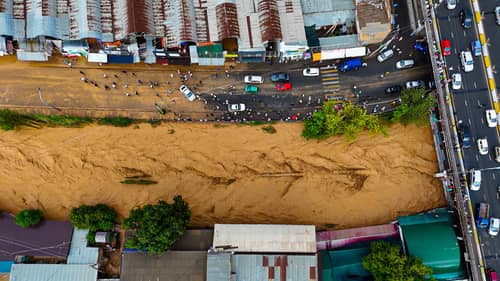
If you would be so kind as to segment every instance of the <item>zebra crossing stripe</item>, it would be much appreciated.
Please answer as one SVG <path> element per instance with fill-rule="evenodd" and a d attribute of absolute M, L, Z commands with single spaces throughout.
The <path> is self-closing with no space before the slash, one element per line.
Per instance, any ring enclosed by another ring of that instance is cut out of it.
<path fill-rule="evenodd" d="M 324 85 L 326 85 L 339 84 L 339 83 L 338 79 L 337 81 L 330 81 L 322 83 Z"/>
<path fill-rule="evenodd" d="M 336 77 L 326 77 L 321 79 L 323 80 L 321 81 L 326 81 L 337 80 L 340 78 Z"/>

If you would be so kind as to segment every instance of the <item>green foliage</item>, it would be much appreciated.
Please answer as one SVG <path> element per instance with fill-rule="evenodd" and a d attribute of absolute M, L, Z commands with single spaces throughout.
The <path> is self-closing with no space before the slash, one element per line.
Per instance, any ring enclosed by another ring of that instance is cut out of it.
<path fill-rule="evenodd" d="M 362 266 L 373 275 L 375 281 L 422 281 L 429 280 L 425 278 L 431 274 L 432 274 L 432 270 L 423 264 L 422 260 L 417 257 L 408 257 L 400 254 L 400 247 L 396 245 L 382 241 L 378 241 L 370 243 L 370 254 L 364 257 L 362 262 Z M 432 277 L 431 280 L 435 280 Z"/>
<path fill-rule="evenodd" d="M 125 184 L 131 184 L 146 185 L 157 184 L 158 182 L 153 180 L 143 179 L 126 179 L 122 181 L 120 181 L 120 183 Z"/>
<path fill-rule="evenodd" d="M 146 205 L 141 208 L 137 208 L 130 211 L 129 217 L 124 220 L 123 225 L 125 229 L 131 229 L 135 231 L 134 235 L 127 240 L 126 246 L 128 247 L 146 251 L 150 254 L 160 254 L 171 248 L 174 242 L 178 240 L 184 233 L 191 217 L 191 213 L 188 204 L 183 200 L 181 196 L 175 196 L 173 204 L 169 204 L 164 201 L 160 201 L 155 205 Z"/>
<path fill-rule="evenodd" d="M 88 229 L 91 231 L 103 230 L 104 231 L 110 230 L 113 228 L 117 218 L 117 214 L 115 210 L 107 205 L 102 204 L 98 204 L 94 206 L 84 205 L 72 209 L 70 213 L 70 219 L 72 224 L 76 227 L 82 229 Z"/>
<path fill-rule="evenodd" d="M 6 109 L 2 109 L 4 110 L 0 110 L 0 129 L 5 130 L 13 130 L 22 125 L 26 123 L 26 118 L 24 115 L 20 114 L 17 112 Z"/>
<path fill-rule="evenodd" d="M 429 124 L 429 111 L 435 106 L 436 102 L 436 98 L 432 92 L 428 93 L 425 92 L 425 89 L 421 88 L 416 88 L 414 89 L 404 89 L 401 94 L 401 105 L 399 105 L 393 113 L 392 120 L 394 122 L 400 122 L 405 126 L 412 123 L 418 126 L 423 126 Z"/>
<path fill-rule="evenodd" d="M 261 128 L 264 132 L 271 134 L 275 134 L 277 131 L 273 126 L 269 125 L 270 126 L 265 126 Z"/>
<path fill-rule="evenodd" d="M 93 122 L 93 119 L 89 117 L 70 116 L 62 115 L 45 115 L 37 114 L 32 116 L 34 120 L 43 122 L 46 125 L 52 127 L 80 127 L 86 124 Z"/>
<path fill-rule="evenodd" d="M 107 117 L 99 119 L 98 120 L 98 124 L 103 125 L 107 125 L 119 127 L 126 127 L 130 126 L 133 122 L 133 120 L 129 118 L 125 117 Z"/>
<path fill-rule="evenodd" d="M 90 229 L 86 236 L 86 239 L 89 244 L 95 244 L 95 241 L 96 231 L 90 231 Z"/>
<path fill-rule="evenodd" d="M 42 219 L 43 221 L 43 213 L 41 210 L 35 209 L 28 209 L 22 211 L 15 216 L 15 223 L 19 226 L 26 228 L 34 226 L 41 222 Z"/>
<path fill-rule="evenodd" d="M 377 116 L 373 115 L 368 115 L 364 109 L 351 103 L 345 103 L 342 110 L 338 110 L 334 109 L 335 103 L 330 101 L 331 102 L 325 102 L 321 111 L 314 112 L 311 117 L 304 120 L 304 129 L 302 133 L 302 136 L 308 139 L 325 139 L 333 135 L 344 135 L 347 141 L 353 142 L 358 134 L 363 130 L 367 130 L 372 133 L 380 133 L 387 135 L 385 129 L 381 124 Z"/>

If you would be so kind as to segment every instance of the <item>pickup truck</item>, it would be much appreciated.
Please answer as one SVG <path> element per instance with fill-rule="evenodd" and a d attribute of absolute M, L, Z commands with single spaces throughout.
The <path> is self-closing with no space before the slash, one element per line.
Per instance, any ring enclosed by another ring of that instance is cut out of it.
<path fill-rule="evenodd" d="M 477 222 L 477 227 L 480 228 L 487 228 L 489 223 L 489 204 L 484 202 L 481 202 L 479 206 Z"/>

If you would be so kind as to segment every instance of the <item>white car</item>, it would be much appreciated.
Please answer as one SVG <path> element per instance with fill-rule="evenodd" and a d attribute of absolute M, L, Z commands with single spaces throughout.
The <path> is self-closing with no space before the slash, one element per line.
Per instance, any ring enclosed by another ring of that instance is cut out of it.
<path fill-rule="evenodd" d="M 448 0 L 447 3 L 447 9 L 452 10 L 456 8 L 457 0 Z"/>
<path fill-rule="evenodd" d="M 303 70 L 303 76 L 312 77 L 319 76 L 320 74 L 320 69 L 318 68 L 307 68 Z"/>
<path fill-rule="evenodd" d="M 474 70 L 474 64 L 472 55 L 470 51 L 462 51 L 460 55 L 460 58 L 463 69 L 466 72 L 470 72 Z"/>
<path fill-rule="evenodd" d="M 245 83 L 256 84 L 260 84 L 264 82 L 264 80 L 262 76 L 258 75 L 246 75 L 244 78 Z"/>
<path fill-rule="evenodd" d="M 486 138 L 480 138 L 477 140 L 477 144 L 480 155 L 487 155 L 488 153 L 488 143 Z"/>
<path fill-rule="evenodd" d="M 458 90 L 462 88 L 462 77 L 460 73 L 456 73 L 452 74 L 452 89 L 454 90 Z"/>
<path fill-rule="evenodd" d="M 394 55 L 394 51 L 391 49 L 386 49 L 377 56 L 377 60 L 378 62 L 382 62 L 388 59 Z"/>
<path fill-rule="evenodd" d="M 489 109 L 485 111 L 486 116 L 486 120 L 489 128 L 490 127 L 496 127 L 497 125 L 497 115 L 494 109 Z"/>
<path fill-rule="evenodd" d="M 495 149 L 495 161 L 499 163 L 500 163 L 500 146 L 496 146 Z"/>
<path fill-rule="evenodd" d="M 399 61 L 396 63 L 396 67 L 397 69 L 401 69 L 410 68 L 414 66 L 415 61 L 412 59 L 406 59 L 408 60 L 403 60 Z"/>
<path fill-rule="evenodd" d="M 500 25 L 500 6 L 497 6 L 495 9 L 496 21 L 497 25 Z"/>
<path fill-rule="evenodd" d="M 245 104 L 241 103 L 239 104 L 229 104 L 228 106 L 228 110 L 231 112 L 236 112 L 245 111 L 246 107 Z"/>
<path fill-rule="evenodd" d="M 497 236 L 499 232 L 500 228 L 500 219 L 498 218 L 491 217 L 490 219 L 489 228 L 489 232 L 488 230 L 489 235 L 493 236 Z"/>
<path fill-rule="evenodd" d="M 179 89 L 189 101 L 194 101 L 196 99 L 196 95 L 186 86 L 185 85 L 181 85 Z"/>
<path fill-rule="evenodd" d="M 406 88 L 410 89 L 413 88 L 419 88 L 424 87 L 424 81 L 420 80 L 416 80 L 414 81 L 410 81 L 406 82 Z"/>
<path fill-rule="evenodd" d="M 476 191 L 480 190 L 481 180 L 481 171 L 479 170 L 471 170 L 471 185 L 470 189 L 474 191 Z"/>

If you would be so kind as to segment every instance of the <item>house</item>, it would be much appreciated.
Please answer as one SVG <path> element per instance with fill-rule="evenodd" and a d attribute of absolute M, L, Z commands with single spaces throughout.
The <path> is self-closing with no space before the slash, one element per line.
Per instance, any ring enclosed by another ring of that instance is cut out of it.
<path fill-rule="evenodd" d="M 98 272 L 96 268 L 91 265 L 83 264 L 74 264 L 70 265 L 66 264 L 13 264 L 9 281 L 39 281 L 43 280 L 60 281 L 76 280 L 81 281 L 96 281 Z"/>
<path fill-rule="evenodd" d="M 248 281 L 271 280 L 318 280 L 317 271 L 317 259 L 316 250 L 315 227 L 307 225 L 289 225 L 237 224 L 233 225 L 225 224 L 215 224 L 214 237 L 212 248 L 208 251 L 206 281 Z"/>
<path fill-rule="evenodd" d="M 45 220 L 36 226 L 29 228 L 23 228 L 15 224 L 13 215 L 5 213 L 0 213 L 0 273 L 5 273 L 10 271 L 10 267 L 18 259 L 25 257 L 50 257 L 65 260 L 68 255 L 72 234 L 72 227 L 69 222 L 55 221 L 51 221 Z"/>
<path fill-rule="evenodd" d="M 392 29 L 390 21 L 391 17 L 390 0 L 356 0 L 356 27 L 358 31 L 359 40 L 362 45 L 366 45 L 381 42 L 388 36 Z"/>

